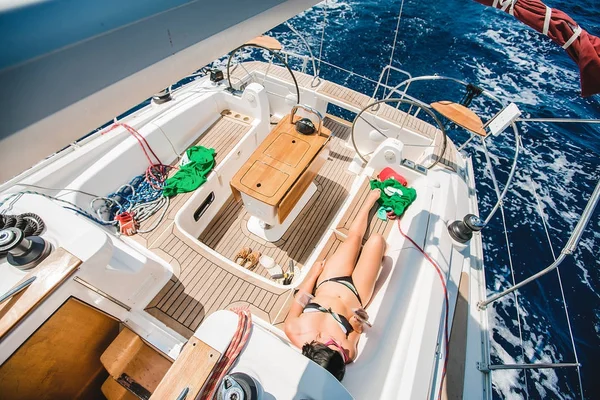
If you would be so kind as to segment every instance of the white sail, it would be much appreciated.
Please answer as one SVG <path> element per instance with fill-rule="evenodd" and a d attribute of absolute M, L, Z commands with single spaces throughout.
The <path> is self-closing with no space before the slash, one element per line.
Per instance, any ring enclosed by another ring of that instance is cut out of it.
<path fill-rule="evenodd" d="M 232 49 L 288 19 L 319 2 L 314 0 L 273 0 L 257 2 L 238 0 L 170 2 L 145 1 L 133 6 L 110 1 L 92 5 L 88 2 L 74 3 L 50 2 L 10 3 L 0 7 L 0 86 L 6 95 L 0 96 L 1 121 L 0 134 L 1 182 L 15 175 L 173 83 Z"/>

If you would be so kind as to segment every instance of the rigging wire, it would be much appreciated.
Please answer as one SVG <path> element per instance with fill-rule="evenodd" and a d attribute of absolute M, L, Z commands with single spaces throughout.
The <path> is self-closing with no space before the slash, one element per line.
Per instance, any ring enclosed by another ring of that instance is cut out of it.
<path fill-rule="evenodd" d="M 516 284 L 514 272 L 514 268 L 511 251 L 510 241 L 508 235 L 506 220 L 502 200 L 499 207 L 501 215 L 509 263 L 513 286 Z M 500 189 L 495 175 L 487 147 L 484 139 L 481 140 L 483 147 L 487 165 L 489 169 L 495 192 L 499 200 L 501 199 Z M 523 362 L 525 362 L 525 353 L 523 343 L 523 339 L 520 309 L 519 300 L 517 291 L 514 291 L 515 303 L 515 307 L 517 314 L 517 319 L 521 352 Z M 528 388 L 527 371 L 524 369 L 525 391 L 526 397 L 529 398 Z"/>
<path fill-rule="evenodd" d="M 504 211 L 503 205 L 500 206 L 501 217 L 503 222 L 505 241 L 506 241 L 507 251 L 511 273 L 512 282 L 514 286 L 516 283 L 513 264 L 511 251 L 510 250 L 510 243 L 506 226 L 505 212 Z M 525 363 L 525 355 L 523 341 L 522 327 L 520 311 L 519 299 L 517 291 L 514 292 L 515 300 L 515 308 L 517 312 L 517 318 L 521 351 L 521 355 L 524 363 Z M 528 371 L 524 370 L 525 385 L 525 389 L 526 397 L 529 398 L 527 378 L 527 372 Z"/>
<path fill-rule="evenodd" d="M 37 195 L 65 204 L 63 208 L 69 209 L 77 213 L 82 215 L 95 222 L 102 225 L 109 225 L 111 226 L 119 223 L 116 221 L 104 221 L 97 218 L 74 203 L 57 197 L 52 196 L 42 193 L 34 191 L 25 190 L 18 192 L 9 194 L 7 198 L 0 202 L 0 210 L 4 205 L 5 203 L 12 199 L 16 201 L 26 194 Z M 14 201 L 10 206 L 14 205 Z"/>
<path fill-rule="evenodd" d="M 584 399 L 581 375 L 581 368 L 576 348 L 567 304 L 559 268 L 556 268 L 558 280 L 570 338 L 576 365 L 581 399 Z M 546 237 L 548 243 L 554 260 L 556 261 L 556 255 L 551 240 L 547 224 L 546 217 L 542 207 L 541 200 L 538 195 L 533 181 L 531 177 L 531 171 L 530 170 L 527 178 L 537 204 L 537 211 L 541 218 Z M 513 283 L 515 286 L 514 269 L 506 225 L 505 215 L 502 203 L 500 207 L 501 213 L 511 272 Z M 515 305 L 517 313 L 517 319 L 523 360 L 525 360 L 522 335 L 522 328 L 520 320 L 519 302 L 517 292 L 515 290 Z M 483 142 L 484 152 L 495 190 L 497 195 L 499 194 L 499 189 L 484 140 Z M 527 375 L 525 371 L 525 390 L 528 397 Z M 523 146 L 526 152 L 528 150 Z"/>
<path fill-rule="evenodd" d="M 320 76 L 321 69 L 321 65 L 323 46 L 324 40 L 325 30 L 327 23 L 327 15 L 326 8 L 327 2 L 326 0 L 323 9 L 323 25 L 320 44 L 319 55 L 318 69 L 316 72 L 316 76 Z"/>
<path fill-rule="evenodd" d="M 389 79 L 391 71 L 391 68 L 395 51 L 399 29 L 400 24 L 403 11 L 404 4 L 404 0 L 402 0 L 401 3 L 397 20 L 396 28 L 393 42 L 392 47 L 388 68 L 385 84 L 387 87 Z M 384 97 L 383 95 L 384 99 L 387 93 L 384 87 Z"/>
<path fill-rule="evenodd" d="M 76 189 L 66 188 L 51 188 L 38 185 L 29 184 L 21 183 L 15 183 L 14 186 L 22 186 L 35 188 L 45 190 L 62 192 L 60 191 L 73 192 L 79 193 L 92 197 L 97 197 L 97 195 L 95 194 L 80 190 Z M 68 194 L 70 193 L 64 193 L 59 196 L 57 194 L 56 198 L 57 197 L 63 196 Z"/>
<path fill-rule="evenodd" d="M 559 266 L 556 269 L 564 309 L 571 342 L 577 367 L 577 371 L 580 391 L 581 399 L 584 399 L 581 375 L 581 369 L 577 351 L 575 346 L 574 337 L 570 320 L 570 317 L 567 305 Z M 556 256 L 550 237 L 545 214 L 542 209 L 541 200 L 538 195 L 530 174 L 528 178 L 531 188 L 537 203 L 538 213 L 542 219 L 542 223 L 553 258 L 556 262 Z"/>

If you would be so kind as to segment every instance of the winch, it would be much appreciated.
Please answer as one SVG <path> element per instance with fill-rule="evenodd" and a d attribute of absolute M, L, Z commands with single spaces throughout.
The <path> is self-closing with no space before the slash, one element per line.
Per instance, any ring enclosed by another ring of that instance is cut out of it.
<path fill-rule="evenodd" d="M 51 253 L 51 245 L 39 236 L 31 236 L 25 237 L 24 233 L 21 229 L 13 227 L 9 227 L 0 230 L 0 256 L 7 255 L 7 259 L 10 265 L 22 270 L 26 271 L 35 267 L 45 258 Z"/>
<path fill-rule="evenodd" d="M 222 380 L 216 395 L 216 400 L 257 400 L 262 398 L 262 392 L 258 383 L 250 375 L 240 372 L 236 372 L 225 376 Z"/>

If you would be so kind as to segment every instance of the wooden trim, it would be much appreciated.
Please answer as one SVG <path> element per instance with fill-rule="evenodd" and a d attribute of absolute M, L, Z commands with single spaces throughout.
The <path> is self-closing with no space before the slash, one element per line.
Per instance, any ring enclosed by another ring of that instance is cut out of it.
<path fill-rule="evenodd" d="M 325 163 L 326 158 L 318 155 L 316 158 L 309 166 L 299 178 L 294 185 L 281 201 L 281 202 L 278 208 L 278 217 L 280 225 L 286 219 L 305 192 L 318 175 L 319 172 Z"/>
<path fill-rule="evenodd" d="M 441 397 L 442 400 L 458 400 L 463 399 L 466 356 L 467 338 L 467 328 L 469 313 L 468 299 L 469 297 L 469 275 L 462 271 L 459 284 L 459 291 L 453 319 L 450 337 L 448 359 L 447 374 L 443 382 Z"/>
<path fill-rule="evenodd" d="M 78 398 L 87 399 L 100 397 L 100 388 L 107 375 L 100 361 L 101 354 L 119 333 L 119 322 L 112 317 L 74 298 L 70 298 L 35 331 L 10 357 L 0 368 L 0 398 L 13 399 L 74 399 Z"/>
<path fill-rule="evenodd" d="M 448 119 L 467 130 L 481 136 L 486 136 L 486 132 L 483 128 L 483 123 L 480 117 L 473 112 L 473 111 L 462 105 L 448 101 L 437 102 L 431 103 L 432 108 Z"/>
<path fill-rule="evenodd" d="M 270 206 L 277 206 L 318 154 L 322 150 L 329 139 L 331 132 L 326 127 L 322 127 L 321 132 L 325 137 L 316 134 L 304 135 L 296 132 L 295 126 L 291 121 L 291 116 L 287 114 L 257 148 L 246 162 L 234 176 L 230 183 L 233 189 L 234 197 L 236 190 L 244 193 Z M 301 152 L 295 152 L 294 148 L 298 144 L 303 144 Z M 278 174 L 272 174 L 274 170 L 278 170 Z M 278 143 L 277 150 L 272 146 Z"/>
<path fill-rule="evenodd" d="M 125 327 L 103 353 L 100 358 L 102 363 L 111 376 L 116 380 L 123 379 L 123 376 L 141 386 L 149 392 L 153 392 L 170 367 L 172 362 L 161 354 L 149 346 L 135 333 Z"/>
<path fill-rule="evenodd" d="M 180 355 L 164 377 L 154 392 L 151 398 L 156 400 L 169 399 L 176 399 L 185 388 L 189 388 L 188 399 L 194 399 L 197 397 L 220 357 L 220 353 L 193 335 L 183 349 Z"/>
<path fill-rule="evenodd" d="M 263 47 L 265 47 L 274 51 L 281 51 L 282 49 L 282 44 L 276 39 L 272 37 L 264 35 L 255 38 L 245 43 L 248 44 L 252 44 L 259 45 Z"/>
<path fill-rule="evenodd" d="M 26 275 L 18 284 L 34 276 L 37 278 L 29 287 L 1 305 L 0 306 L 0 341 L 19 322 L 24 318 L 32 311 L 63 282 L 78 269 L 82 261 L 64 249 L 59 248 L 55 250 L 35 268 Z"/>

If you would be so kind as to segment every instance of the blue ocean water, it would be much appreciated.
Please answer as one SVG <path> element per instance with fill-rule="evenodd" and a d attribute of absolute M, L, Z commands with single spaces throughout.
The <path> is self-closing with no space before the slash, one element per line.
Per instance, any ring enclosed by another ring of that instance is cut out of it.
<path fill-rule="evenodd" d="M 580 98 L 577 68 L 563 50 L 544 37 L 502 12 L 466 0 L 405 0 L 393 65 L 409 71 L 413 76 L 439 74 L 474 83 L 492 92 L 502 100 L 516 102 L 527 117 L 600 118 L 600 96 Z M 565 244 L 600 176 L 600 130 L 597 126 L 524 124 L 520 126 L 524 149 L 515 181 L 504 204 L 509 248 L 514 266 L 514 279 L 518 282 L 550 264 L 554 260 L 538 210 L 546 217 L 552 249 L 557 255 Z M 494 397 L 516 399 L 580 399 L 599 399 L 600 390 L 596 363 L 600 358 L 600 265 L 597 256 L 600 249 L 600 209 L 596 211 L 575 253 L 560 266 L 560 275 L 572 326 L 575 347 L 581 364 L 582 388 L 575 369 L 566 369 L 493 372 Z M 322 59 L 376 80 L 381 70 L 389 61 L 401 0 L 328 0 L 289 21 L 308 39 L 314 54 L 319 56 L 324 8 L 327 12 Z M 517 292 L 522 333 L 516 320 L 515 296 L 507 296 L 489 309 L 493 363 L 574 362 L 575 358 L 564 309 L 558 274 L 553 272 Z M 513 282 L 501 216 L 499 212 L 484 233 L 487 288 L 490 294 L 507 287 Z M 547 0 L 548 5 L 567 12 L 591 33 L 600 36 L 600 3 L 595 0 L 582 0 L 575 3 L 562 0 Z M 467 147 L 479 172 L 478 191 L 481 215 L 487 215 L 495 201 L 492 183 L 484 168 L 485 160 L 481 147 L 476 144 Z M 514 138 L 505 134 L 489 142 L 498 181 L 505 183 L 513 156 Z M 409 93 L 428 102 L 439 100 L 460 100 L 460 92 L 451 98 L 447 87 L 414 83 Z M 323 77 L 371 94 L 374 86 L 323 64 L 321 71 Z M 289 49 L 306 54 L 305 46 L 284 24 L 270 31 Z M 476 99 L 472 105 L 482 116 L 489 117 L 496 111 L 490 104 Z M 452 131 L 448 135 L 460 143 L 466 139 L 464 132 Z M 399 83 L 404 77 L 392 75 L 389 83 Z"/>

